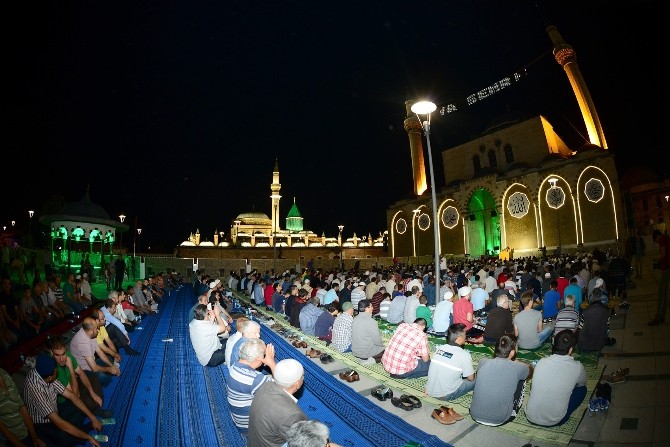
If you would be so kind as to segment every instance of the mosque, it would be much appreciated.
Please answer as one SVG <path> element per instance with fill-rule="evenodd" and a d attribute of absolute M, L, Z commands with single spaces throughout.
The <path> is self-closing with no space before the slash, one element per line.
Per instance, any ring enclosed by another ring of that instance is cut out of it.
<path fill-rule="evenodd" d="M 285 229 L 280 226 L 279 204 L 281 197 L 280 192 L 281 188 L 278 162 L 276 159 L 273 171 L 273 180 L 270 186 L 272 214 L 269 218 L 266 214 L 259 212 L 250 212 L 239 214 L 232 223 L 230 237 L 232 242 L 225 241 L 222 234 L 216 230 L 213 236 L 213 242 L 207 241 L 201 241 L 201 235 L 198 229 L 190 235 L 188 239 L 179 245 L 183 247 L 192 246 L 205 247 L 209 246 L 228 247 L 228 246 L 265 248 L 270 247 L 347 247 L 351 248 L 381 246 L 383 245 L 383 238 L 381 234 L 374 240 L 370 234 L 360 237 L 354 233 L 352 237 L 343 240 L 341 230 L 337 237 L 326 237 L 324 233 L 320 236 L 310 230 L 304 229 L 304 220 L 298 208 L 295 198 L 285 220 Z"/>
<path fill-rule="evenodd" d="M 605 247 L 615 245 L 626 238 L 622 197 L 613 155 L 609 150 L 594 104 L 579 69 L 574 49 L 565 42 L 555 26 L 547 29 L 554 48 L 554 58 L 565 71 L 579 105 L 589 137 L 589 143 L 579 148 L 569 148 L 543 115 L 526 119 L 516 116 L 508 116 L 493 124 L 474 140 L 441 152 L 446 187 L 437 192 L 437 211 L 433 211 L 425 173 L 423 154 L 423 125 L 418 116 L 411 112 L 411 106 L 417 101 L 407 101 L 404 127 L 408 134 L 413 167 L 414 197 L 394 204 L 386 210 L 392 256 L 418 256 L 435 254 L 435 246 L 447 258 L 478 258 L 483 256 L 520 257 L 589 249 L 596 246 Z M 438 226 L 436 245 L 434 225 Z"/>

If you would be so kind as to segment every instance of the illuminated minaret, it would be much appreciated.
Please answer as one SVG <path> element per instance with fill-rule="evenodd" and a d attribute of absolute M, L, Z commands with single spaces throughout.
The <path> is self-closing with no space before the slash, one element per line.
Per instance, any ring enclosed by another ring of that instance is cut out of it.
<path fill-rule="evenodd" d="M 272 230 L 273 238 L 276 233 L 280 231 L 279 218 L 279 202 L 281 198 L 279 192 L 281 188 L 281 184 L 279 182 L 279 173 L 278 162 L 276 158 L 273 174 L 273 181 L 271 185 L 272 213 Z"/>
<path fill-rule="evenodd" d="M 423 141 L 422 136 L 423 130 L 421 122 L 416 115 L 411 110 L 411 106 L 417 101 L 406 101 L 406 118 L 404 121 L 404 127 L 409 137 L 413 175 L 414 185 L 414 192 L 417 196 L 423 194 L 427 189 L 427 185 L 423 152 Z"/>
<path fill-rule="evenodd" d="M 578 67 L 576 53 L 572 47 L 564 41 L 557 28 L 553 26 L 549 26 L 546 30 L 554 46 L 553 53 L 556 61 L 562 66 L 566 73 L 578 102 L 588 132 L 590 143 L 597 145 L 604 149 L 608 148 L 604 134 L 592 99 L 590 95 L 585 82 Z"/>

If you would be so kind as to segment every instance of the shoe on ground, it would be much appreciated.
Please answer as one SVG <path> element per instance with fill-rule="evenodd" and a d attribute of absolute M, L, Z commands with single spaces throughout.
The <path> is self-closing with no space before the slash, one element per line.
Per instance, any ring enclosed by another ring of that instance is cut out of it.
<path fill-rule="evenodd" d="M 605 381 L 609 384 L 613 384 L 625 382 L 626 378 L 625 379 L 625 375 L 618 374 L 614 373 L 610 374 L 603 377 Z"/>
<path fill-rule="evenodd" d="M 140 353 L 140 352 L 134 349 L 129 346 L 126 346 L 125 349 L 126 354 L 133 356 L 139 355 Z"/>
<path fill-rule="evenodd" d="M 451 425 L 455 423 L 456 419 L 447 412 L 440 409 L 435 409 L 431 414 L 431 418 L 435 419 L 440 423 L 444 425 Z"/>

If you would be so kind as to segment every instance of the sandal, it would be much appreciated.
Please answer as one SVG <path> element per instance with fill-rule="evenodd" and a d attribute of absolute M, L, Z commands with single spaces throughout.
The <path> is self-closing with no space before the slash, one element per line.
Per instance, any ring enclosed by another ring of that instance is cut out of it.
<path fill-rule="evenodd" d="M 380 401 L 385 401 L 388 399 L 392 399 L 393 397 L 393 392 L 390 388 L 382 386 L 379 387 L 374 389 L 371 393 L 371 395 Z"/>
<path fill-rule="evenodd" d="M 410 395 L 403 395 L 402 394 L 401 399 L 408 401 L 414 408 L 421 408 L 422 404 L 421 400 L 418 398 L 414 396 Z"/>
<path fill-rule="evenodd" d="M 297 348 L 306 348 L 308 347 L 307 343 L 298 339 L 297 339 L 293 341 L 292 345 Z"/>
<path fill-rule="evenodd" d="M 410 411 L 414 409 L 413 405 L 407 401 L 401 398 L 392 397 L 391 401 L 393 405 L 406 411 Z"/>
<path fill-rule="evenodd" d="M 307 350 L 305 354 L 311 358 L 316 358 L 321 356 L 322 354 L 323 353 L 319 350 L 317 350 L 315 349 L 311 348 Z"/>

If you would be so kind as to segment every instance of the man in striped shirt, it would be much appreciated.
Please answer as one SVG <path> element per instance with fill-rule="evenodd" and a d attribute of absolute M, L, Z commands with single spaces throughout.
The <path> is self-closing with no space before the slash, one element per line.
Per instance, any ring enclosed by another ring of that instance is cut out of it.
<path fill-rule="evenodd" d="M 240 433 L 247 433 L 249 424 L 249 413 L 254 394 L 263 383 L 273 381 L 273 377 L 258 370 L 261 366 L 266 365 L 273 373 L 276 364 L 273 344 L 266 345 L 260 338 L 246 339 L 241 346 L 239 360 L 229 367 L 229 377 L 226 384 L 228 401 L 232 418 Z"/>
<path fill-rule="evenodd" d="M 553 342 L 553 337 L 563 330 L 569 329 L 575 333 L 579 322 L 579 312 L 575 307 L 575 296 L 571 294 L 565 295 L 564 304 L 564 308 L 559 311 L 556 317 L 554 329 L 552 336 L 552 344 Z"/>

